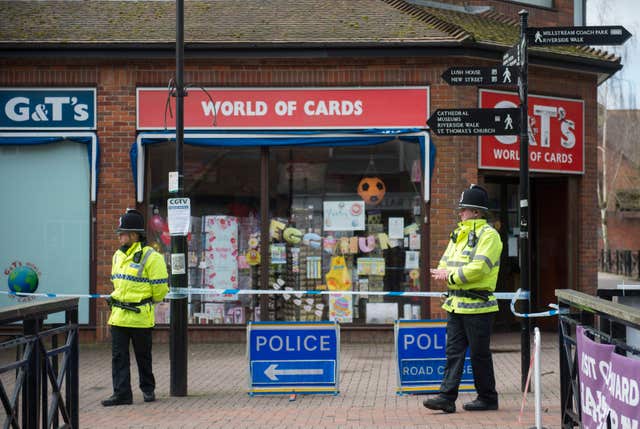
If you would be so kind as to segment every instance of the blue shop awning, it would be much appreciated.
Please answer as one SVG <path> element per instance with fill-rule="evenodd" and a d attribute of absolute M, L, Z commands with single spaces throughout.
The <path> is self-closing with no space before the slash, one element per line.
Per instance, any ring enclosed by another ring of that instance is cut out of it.
<path fill-rule="evenodd" d="M 435 156 L 435 148 L 430 139 L 427 131 L 418 129 L 374 129 L 372 130 L 333 130 L 311 131 L 255 131 L 251 130 L 235 131 L 185 131 L 184 138 L 184 144 L 198 146 L 237 147 L 274 146 L 302 146 L 315 147 L 322 146 L 329 147 L 375 145 L 385 143 L 397 139 L 403 141 L 419 144 L 422 157 L 422 172 L 429 171 L 429 180 L 432 174 Z M 162 142 L 175 141 L 175 132 L 170 130 L 165 132 L 144 132 L 139 134 L 130 152 L 133 176 L 136 187 L 137 201 L 142 203 L 144 194 L 144 153 L 143 146 Z M 424 198 L 426 202 L 430 200 L 430 180 L 425 181 Z"/>
<path fill-rule="evenodd" d="M 96 202 L 97 192 L 97 181 L 99 165 L 99 152 L 98 139 L 96 134 L 92 132 L 69 132 L 53 131 L 51 132 L 0 132 L 0 145 L 39 145 L 57 143 L 65 141 L 69 141 L 87 144 L 88 158 L 90 170 L 90 198 L 92 202 Z"/>

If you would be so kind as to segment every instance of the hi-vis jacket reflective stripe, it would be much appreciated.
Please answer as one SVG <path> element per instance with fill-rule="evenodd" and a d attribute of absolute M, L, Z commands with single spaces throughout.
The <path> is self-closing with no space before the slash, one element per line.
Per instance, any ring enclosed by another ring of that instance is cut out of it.
<path fill-rule="evenodd" d="M 152 298 L 153 302 L 161 302 L 168 292 L 168 275 L 166 266 L 163 256 L 148 246 L 142 247 L 141 243 L 136 242 L 125 253 L 118 249 L 113 256 L 111 278 L 114 288 L 111 296 L 119 301 L 127 303 L 137 303 L 145 299 Z M 146 328 L 153 327 L 155 322 L 153 304 L 139 305 L 140 313 L 113 306 L 108 324 L 123 327 Z M 134 255 L 142 250 L 142 256 L 136 264 L 134 260 Z"/>
<path fill-rule="evenodd" d="M 445 268 L 449 270 L 448 283 L 449 289 L 458 290 L 478 290 L 494 292 L 498 276 L 500 259 L 502 248 L 502 243 L 498 232 L 483 219 L 460 221 L 457 229 L 453 232 L 446 250 L 440 261 L 438 268 Z M 498 302 L 492 293 L 486 302 L 482 299 L 457 296 L 449 296 L 445 301 L 442 307 L 445 311 L 466 314 L 478 314 L 498 311 Z"/>

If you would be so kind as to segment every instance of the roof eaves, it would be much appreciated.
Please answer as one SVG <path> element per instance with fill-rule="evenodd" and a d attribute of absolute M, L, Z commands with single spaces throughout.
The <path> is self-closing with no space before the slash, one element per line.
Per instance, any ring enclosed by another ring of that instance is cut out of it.
<path fill-rule="evenodd" d="M 382 0 L 391 6 L 403 12 L 432 26 L 436 29 L 447 33 L 451 35 L 451 37 L 461 42 L 465 40 L 473 40 L 473 35 L 460 26 L 450 22 L 441 19 L 432 14 L 428 13 L 425 9 L 420 8 L 408 3 L 403 0 Z"/>

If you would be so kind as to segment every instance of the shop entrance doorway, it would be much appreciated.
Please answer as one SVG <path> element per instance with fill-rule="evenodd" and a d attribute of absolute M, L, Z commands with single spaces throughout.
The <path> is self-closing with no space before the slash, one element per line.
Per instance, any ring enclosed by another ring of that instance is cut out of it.
<path fill-rule="evenodd" d="M 518 212 L 517 208 L 518 194 L 518 185 L 516 177 L 504 176 L 485 177 L 485 186 L 489 193 L 490 199 L 488 220 L 500 234 L 503 244 L 503 249 L 500 262 L 500 270 L 496 288 L 496 292 L 515 292 L 519 286 L 518 241 Z M 494 329 L 501 332 L 515 332 L 520 329 L 519 321 L 512 313 L 510 309 L 510 302 L 506 300 L 499 300 L 499 313 L 495 316 Z"/>
<path fill-rule="evenodd" d="M 555 289 L 574 288 L 570 283 L 571 260 L 575 260 L 570 254 L 576 246 L 571 246 L 570 234 L 571 228 L 570 218 L 571 206 L 569 200 L 568 178 L 564 177 L 556 178 L 539 178 L 532 180 L 530 197 L 533 207 L 531 215 L 531 267 L 532 311 L 543 311 L 548 309 L 548 304 L 556 302 Z M 541 329 L 551 331 L 557 330 L 557 320 L 554 316 L 536 319 L 536 323 Z"/>
<path fill-rule="evenodd" d="M 530 286 L 532 293 L 531 312 L 548 310 L 548 304 L 556 301 L 555 288 L 573 288 L 572 281 L 575 277 L 576 246 L 570 242 L 576 224 L 571 220 L 576 214 L 570 209 L 578 205 L 570 201 L 572 197 L 569 188 L 570 179 L 566 177 L 543 177 L 531 179 L 530 198 L 532 209 L 530 216 L 531 263 L 530 268 L 531 275 Z M 503 243 L 503 251 L 501 259 L 501 268 L 496 289 L 499 292 L 515 292 L 520 286 L 519 244 L 518 181 L 516 177 L 495 175 L 485 177 L 485 183 L 490 195 L 490 207 L 489 220 L 500 233 Z M 512 314 L 508 301 L 499 301 L 500 309 L 495 321 L 495 329 L 499 331 L 519 331 L 519 319 Z M 534 320 L 541 329 L 550 330 L 557 330 L 557 320 L 551 317 Z"/>

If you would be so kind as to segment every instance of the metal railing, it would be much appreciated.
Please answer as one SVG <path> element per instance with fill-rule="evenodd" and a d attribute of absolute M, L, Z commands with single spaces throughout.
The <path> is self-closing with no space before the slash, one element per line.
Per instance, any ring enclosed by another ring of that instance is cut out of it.
<path fill-rule="evenodd" d="M 606 252 L 603 248 L 600 252 L 598 261 L 599 271 L 632 277 L 640 279 L 640 250 L 614 250 L 608 249 Z"/>
<path fill-rule="evenodd" d="M 630 352 L 640 356 L 640 350 L 627 344 L 625 336 L 626 330 L 619 327 L 628 327 L 640 329 L 640 311 L 633 307 L 616 303 L 573 290 L 555 290 L 558 301 L 558 306 L 561 313 L 559 317 L 559 335 L 561 406 L 561 428 L 567 428 L 582 427 L 581 416 L 581 395 L 578 374 L 579 370 L 576 349 L 576 325 L 583 325 L 591 336 L 600 342 L 615 345 L 617 352 Z"/>
<path fill-rule="evenodd" d="M 1 334 L 6 340 L 0 343 L 0 355 L 4 363 L 0 367 L 0 400 L 5 412 L 4 428 L 79 428 L 79 353 L 78 330 L 78 298 L 59 298 L 47 300 L 20 304 L 8 307 L 0 308 L 0 324 L 5 332 Z M 65 312 L 65 323 L 57 326 L 45 326 L 44 321 L 50 314 Z M 58 345 L 60 337 L 63 345 Z M 14 322 L 23 322 L 20 326 Z"/>

